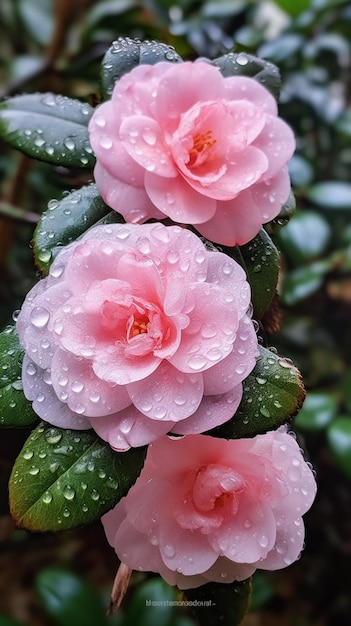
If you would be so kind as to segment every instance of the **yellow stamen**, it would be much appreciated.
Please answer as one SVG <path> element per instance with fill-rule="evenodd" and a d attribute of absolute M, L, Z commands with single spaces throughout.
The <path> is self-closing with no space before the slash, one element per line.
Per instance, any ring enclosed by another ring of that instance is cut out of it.
<path fill-rule="evenodd" d="M 211 148 L 216 144 L 216 139 L 212 139 L 212 130 L 209 130 L 203 133 L 198 133 L 194 135 L 193 140 L 193 146 L 189 153 L 189 160 L 187 164 L 188 167 L 191 167 L 196 164 L 198 157 Z"/>

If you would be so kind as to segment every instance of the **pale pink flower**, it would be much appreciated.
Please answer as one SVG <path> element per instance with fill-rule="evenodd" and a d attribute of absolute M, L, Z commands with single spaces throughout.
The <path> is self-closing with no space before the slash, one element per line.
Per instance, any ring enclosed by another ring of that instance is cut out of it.
<path fill-rule="evenodd" d="M 287 162 L 293 154 L 295 143 L 292 131 L 284 121 L 277 117 L 277 103 L 265 87 L 252 78 L 239 76 L 223 78 L 219 70 L 208 62 L 198 61 L 175 64 L 162 62 L 152 66 L 142 64 L 125 75 L 116 83 L 111 100 L 100 105 L 92 116 L 89 126 L 91 144 L 97 158 L 95 177 L 98 188 L 106 203 L 124 216 L 126 222 L 139 223 L 151 218 L 162 219 L 167 216 L 176 222 L 195 225 L 197 230 L 210 240 L 227 245 L 245 244 L 257 234 L 262 225 L 276 217 L 290 192 L 290 182 L 286 167 Z"/>
<path fill-rule="evenodd" d="M 23 383 L 25 396 L 33 401 L 33 408 L 41 418 L 56 426 L 81 429 L 93 427 L 115 449 L 122 450 L 146 444 L 170 431 L 182 434 L 202 432 L 226 421 L 234 415 L 242 396 L 242 381 L 253 369 L 258 352 L 256 334 L 249 314 L 250 290 L 244 271 L 236 262 L 221 252 L 208 250 L 195 234 L 178 226 L 117 224 L 93 227 L 79 240 L 62 249 L 51 266 L 49 276 L 38 283 L 27 296 L 17 322 L 18 333 L 25 351 L 23 367 Z"/>
<path fill-rule="evenodd" d="M 312 504 L 316 491 L 315 479 L 294 438 L 283 428 L 249 439 L 225 440 L 203 435 L 191 435 L 175 441 L 165 436 L 149 446 L 144 467 L 135 484 L 120 502 L 102 518 L 108 540 L 115 549 L 120 560 L 133 569 L 157 572 L 170 584 L 185 589 L 199 586 L 210 581 L 227 583 L 247 578 L 257 569 L 274 570 L 283 568 L 295 561 L 303 548 L 304 530 L 302 516 Z"/>

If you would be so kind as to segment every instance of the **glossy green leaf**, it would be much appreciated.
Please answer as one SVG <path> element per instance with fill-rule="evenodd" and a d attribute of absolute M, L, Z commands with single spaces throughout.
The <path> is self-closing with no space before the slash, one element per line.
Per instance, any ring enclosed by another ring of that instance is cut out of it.
<path fill-rule="evenodd" d="M 327 182 L 322 182 L 311 186 L 307 191 L 307 195 L 308 199 L 324 209 L 334 209 L 347 210 L 351 209 L 351 183 L 340 181 L 329 181 Z"/>
<path fill-rule="evenodd" d="M 133 594 L 127 606 L 123 619 L 123 625 L 128 626 L 130 625 L 137 626 L 174 626 L 175 608 L 174 604 L 177 599 L 177 589 L 168 585 L 162 578 L 153 578 L 139 585 Z"/>
<path fill-rule="evenodd" d="M 34 233 L 33 240 L 33 247 L 36 264 L 43 274 L 48 274 L 52 262 L 56 257 L 62 247 L 74 241 L 92 226 L 98 223 L 113 222 L 124 222 L 123 218 L 104 203 L 95 185 L 88 185 L 70 193 L 61 200 L 51 200 L 48 205 L 48 209 L 43 213 Z"/>
<path fill-rule="evenodd" d="M 35 588 L 45 612 L 54 622 L 58 626 L 103 626 L 107 625 L 106 612 L 100 596 L 94 588 L 83 578 L 67 570 L 51 568 L 48 568 L 41 571 L 37 576 L 35 582 Z"/>
<path fill-rule="evenodd" d="M 243 397 L 236 413 L 233 418 L 221 426 L 207 433 L 219 437 L 231 439 L 251 437 L 277 428 L 294 417 L 303 404 L 305 393 L 300 372 L 290 361 L 265 348 L 260 347 L 260 354 L 253 372 L 243 381 Z"/>
<path fill-rule="evenodd" d="M 328 393 L 316 391 L 308 391 L 306 397 L 304 404 L 294 420 L 294 425 L 298 430 L 305 431 L 317 431 L 325 429 L 328 424 L 333 420 L 337 413 L 338 405 L 335 397 Z"/>
<path fill-rule="evenodd" d="M 347 477 L 351 478 L 351 416 L 340 416 L 333 421 L 329 427 L 327 433 L 328 442 L 335 461 L 337 464 Z"/>
<path fill-rule="evenodd" d="M 240 252 L 243 263 L 251 289 L 251 299 L 253 307 L 253 318 L 260 319 L 271 303 L 276 291 L 279 272 L 279 253 L 269 236 L 264 229 L 261 229 L 257 236 L 248 243 L 240 247 Z"/>
<path fill-rule="evenodd" d="M 325 275 L 330 268 L 328 262 L 320 261 L 311 264 L 286 273 L 283 280 L 280 296 L 283 303 L 287 305 L 293 305 L 307 298 L 315 293 L 323 284 Z"/>
<path fill-rule="evenodd" d="M 230 52 L 212 61 L 215 66 L 219 68 L 224 77 L 233 76 L 248 76 L 253 78 L 259 82 L 269 90 L 277 100 L 279 97 L 281 84 L 281 80 L 279 70 L 274 64 L 264 59 L 242 52 L 238 53 Z"/>
<path fill-rule="evenodd" d="M 132 39 L 128 37 L 119 37 L 112 45 L 105 54 L 102 63 L 102 68 L 101 77 L 103 96 L 110 99 L 115 84 L 122 76 L 140 64 L 146 64 L 153 65 L 161 61 L 165 61 L 177 63 L 183 61 L 173 47 L 166 44 L 155 41 L 141 41 L 137 39 Z"/>
<path fill-rule="evenodd" d="M 56 428 L 41 423 L 30 435 L 15 462 L 11 475 L 9 484 L 11 513 L 17 526 L 36 531 L 54 531 L 77 527 L 97 520 L 120 500 L 134 483 L 140 471 L 144 461 L 145 450 L 140 448 L 121 453 L 115 452 L 92 431 L 75 431 Z"/>
<path fill-rule="evenodd" d="M 0 400 L 0 426 L 5 427 L 20 427 L 29 426 L 38 421 L 37 415 L 33 411 L 31 403 L 24 397 L 21 377 L 23 354 L 15 327 L 10 326 L 0 333 Z"/>
<path fill-rule="evenodd" d="M 219 623 L 223 626 L 239 626 L 247 612 L 249 604 L 251 591 L 251 578 L 242 581 L 227 584 L 217 583 L 209 583 L 195 589 L 189 589 L 185 591 L 186 598 L 193 603 L 191 610 L 201 626 L 212 626 Z"/>
<path fill-rule="evenodd" d="M 96 161 L 90 146 L 87 126 L 93 111 L 91 106 L 78 100 L 50 93 L 17 95 L 0 103 L 0 137 L 12 146 L 31 157 L 50 163 L 57 163 L 62 166 L 83 168 L 92 167 Z"/>
<path fill-rule="evenodd" d="M 314 211 L 304 210 L 294 215 L 286 226 L 277 232 L 277 238 L 280 246 L 289 257 L 291 261 L 295 264 L 315 259 L 325 251 L 331 238 L 331 229 L 326 219 L 321 215 Z"/>

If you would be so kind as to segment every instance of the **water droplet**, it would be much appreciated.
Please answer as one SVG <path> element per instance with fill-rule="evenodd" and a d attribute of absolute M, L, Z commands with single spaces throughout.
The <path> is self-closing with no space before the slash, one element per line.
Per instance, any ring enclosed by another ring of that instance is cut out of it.
<path fill-rule="evenodd" d="M 71 384 L 71 387 L 72 391 L 76 393 L 80 393 L 84 388 L 84 384 L 80 381 L 76 380 Z"/>
<path fill-rule="evenodd" d="M 201 334 L 203 338 L 212 338 L 216 336 L 218 331 L 217 327 L 215 325 L 211 324 L 204 324 L 201 329 Z"/>
<path fill-rule="evenodd" d="M 63 489 L 63 495 L 65 499 L 70 501 L 73 500 L 76 494 L 76 493 L 72 486 L 68 485 Z"/>
<path fill-rule="evenodd" d="M 30 320 L 33 326 L 39 329 L 41 329 L 45 327 L 49 321 L 50 315 L 49 311 L 45 308 L 40 306 L 37 306 L 32 309 L 30 316 Z"/>
<path fill-rule="evenodd" d="M 262 536 L 259 536 L 258 541 L 259 545 L 263 548 L 266 548 L 268 546 L 269 540 L 268 542 L 268 537 L 264 535 L 260 535 Z"/>
<path fill-rule="evenodd" d="M 63 143 L 68 150 L 72 151 L 74 150 L 76 146 L 74 141 L 73 138 L 69 137 L 65 139 Z"/>
<path fill-rule="evenodd" d="M 165 556 L 168 558 L 174 558 L 175 554 L 176 556 L 176 551 L 173 545 L 171 544 L 166 544 L 163 551 Z"/>
<path fill-rule="evenodd" d="M 242 66 L 244 66 L 248 64 L 249 60 L 246 54 L 242 53 L 241 53 L 237 55 L 236 59 L 236 63 Z"/>
<path fill-rule="evenodd" d="M 40 468 L 37 468 L 39 467 L 33 465 L 29 470 L 29 474 L 30 474 L 34 476 L 35 476 L 40 472 Z"/>
<path fill-rule="evenodd" d="M 148 145 L 152 146 L 156 144 L 157 138 L 156 133 L 151 129 L 147 127 L 145 127 L 142 132 L 142 137 L 145 143 Z"/>
<path fill-rule="evenodd" d="M 57 444 L 61 440 L 63 436 L 62 432 L 59 431 L 55 429 L 51 429 L 45 433 L 45 438 L 48 444 Z"/>
<path fill-rule="evenodd" d="M 255 378 L 256 382 L 260 385 L 263 385 L 267 383 L 267 379 L 261 377 L 257 377 Z"/>
<path fill-rule="evenodd" d="M 188 365 L 192 370 L 197 371 L 198 371 L 204 368 L 207 363 L 207 359 L 202 355 L 200 354 L 193 354 L 188 360 Z"/>
<path fill-rule="evenodd" d="M 31 459 L 32 458 L 34 454 L 33 451 L 27 450 L 25 450 L 23 454 L 23 458 L 27 460 Z"/>
<path fill-rule="evenodd" d="M 113 144 L 112 140 L 111 138 L 106 136 L 102 136 L 99 141 L 100 146 L 104 149 L 109 150 L 112 148 Z"/>
<path fill-rule="evenodd" d="M 91 499 L 95 501 L 98 501 L 100 499 L 100 495 L 95 488 L 94 490 L 93 488 L 91 495 Z"/>
<path fill-rule="evenodd" d="M 46 504 L 50 504 L 52 502 L 53 498 L 53 496 L 48 492 L 46 492 L 42 497 L 42 501 Z"/>

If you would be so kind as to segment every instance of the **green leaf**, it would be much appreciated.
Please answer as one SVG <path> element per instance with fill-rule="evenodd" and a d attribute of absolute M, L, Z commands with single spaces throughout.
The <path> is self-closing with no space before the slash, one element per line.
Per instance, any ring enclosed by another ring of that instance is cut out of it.
<path fill-rule="evenodd" d="M 329 427 L 327 433 L 328 442 L 335 461 L 340 468 L 348 478 L 351 478 L 351 418 L 346 416 L 340 416 L 333 421 Z"/>
<path fill-rule="evenodd" d="M 275 0 L 275 4 L 276 4 L 284 11 L 293 17 L 297 17 L 299 15 L 303 12 L 310 8 L 311 0 Z"/>
<path fill-rule="evenodd" d="M 305 393 L 300 372 L 290 361 L 261 346 L 260 347 L 260 354 L 253 372 L 243 381 L 243 397 L 236 413 L 233 418 L 221 426 L 212 430 L 208 434 L 219 437 L 231 439 L 250 437 L 275 429 L 291 419 L 296 414 L 303 404 Z"/>
<path fill-rule="evenodd" d="M 275 591 L 274 587 L 266 572 L 261 570 L 256 570 L 252 577 L 252 591 L 250 605 L 250 612 L 255 612 L 259 610 L 264 606 L 271 600 L 274 595 Z"/>
<path fill-rule="evenodd" d="M 0 361 L 1 365 L 0 386 L 0 426 L 5 427 L 20 427 L 29 426 L 38 421 L 37 416 L 33 410 L 30 402 L 25 397 L 23 393 L 22 380 L 22 368 L 23 352 L 15 327 L 10 326 L 0 333 Z"/>
<path fill-rule="evenodd" d="M 286 226 L 277 232 L 277 238 L 280 246 L 295 265 L 305 261 L 313 260 L 325 251 L 331 237 L 331 229 L 326 219 L 315 211 L 311 211 L 305 210 L 294 215 Z"/>
<path fill-rule="evenodd" d="M 21 622 L 16 619 L 4 614 L 0 614 L 0 626 L 27 626 L 22 622 Z"/>
<path fill-rule="evenodd" d="M 248 243 L 240 247 L 240 251 L 245 271 L 252 290 L 251 299 L 253 307 L 253 318 L 260 319 L 271 303 L 276 291 L 279 272 L 279 253 L 269 236 L 264 229 L 261 229 L 256 237 Z"/>
<path fill-rule="evenodd" d="M 123 619 L 123 624 L 137 626 L 174 626 L 175 606 L 174 604 L 177 598 L 177 589 L 168 585 L 162 578 L 153 578 L 141 584 L 137 587 L 128 604 Z"/>
<path fill-rule="evenodd" d="M 192 611 L 201 626 L 212 626 L 219 623 L 223 626 L 239 626 L 247 612 L 250 599 L 251 589 L 251 578 L 241 581 L 228 584 L 216 583 L 208 583 L 196 589 L 189 589 L 184 592 L 188 600 L 193 603 Z"/>
<path fill-rule="evenodd" d="M 294 427 L 299 430 L 304 431 L 317 431 L 324 430 L 334 418 L 336 415 L 338 406 L 335 398 L 331 394 L 317 391 L 308 391 L 304 404 L 294 420 Z"/>
<path fill-rule="evenodd" d="M 97 520 L 120 500 L 134 483 L 144 462 L 145 448 L 139 448 L 121 453 L 116 453 L 92 431 L 75 431 L 56 428 L 41 423 L 30 435 L 15 462 L 9 482 L 11 513 L 17 526 L 34 531 L 54 531 L 77 527 Z"/>
<path fill-rule="evenodd" d="M 313 263 L 308 266 L 299 268 L 289 272 L 284 277 L 280 296 L 283 304 L 289 305 L 293 305 L 307 298 L 316 292 L 323 284 L 325 275 L 329 271 L 330 267 L 329 262 L 319 261 Z"/>
<path fill-rule="evenodd" d="M 18 0 L 16 4 L 18 12 L 23 22 L 24 29 L 34 40 L 36 42 L 43 46 L 48 46 L 50 43 L 53 35 L 54 23 L 54 6 L 51 0 L 36 0 L 34 3 L 27 0 Z"/>
<path fill-rule="evenodd" d="M 53 199 L 49 202 L 47 210 L 43 213 L 34 233 L 33 240 L 33 247 L 36 264 L 43 274 L 48 274 L 52 262 L 63 247 L 74 241 L 83 234 L 92 226 L 105 220 L 109 217 L 107 221 L 124 222 L 123 218 L 104 203 L 95 185 L 88 185 L 67 195 L 61 201 Z"/>
<path fill-rule="evenodd" d="M 307 191 L 307 198 L 322 208 L 330 209 L 351 210 L 351 184 L 346 182 L 338 181 L 328 181 L 312 185 Z"/>
<path fill-rule="evenodd" d="M 213 65 L 219 68 L 224 77 L 235 76 L 248 76 L 253 78 L 259 82 L 270 91 L 273 96 L 278 100 L 281 86 L 281 80 L 279 70 L 276 65 L 264 59 L 242 52 L 238 53 L 230 52 L 212 61 Z"/>
<path fill-rule="evenodd" d="M 51 618 L 57 626 L 104 626 L 108 623 L 102 601 L 99 595 L 93 587 L 83 578 L 67 570 L 61 569 L 48 568 L 41 571 L 37 576 L 35 582 L 35 588 L 46 614 Z"/>
<path fill-rule="evenodd" d="M 94 165 L 95 159 L 90 145 L 87 126 L 94 109 L 89 104 L 63 96 L 50 93 L 31 94 L 19 95 L 0 103 L 0 137 L 12 146 L 31 157 L 47 162 L 69 167 L 90 168 Z"/>
<path fill-rule="evenodd" d="M 110 98 L 116 82 L 125 74 L 140 64 L 146 64 L 153 65 L 161 61 L 165 61 L 177 63 L 182 62 L 181 58 L 172 46 L 155 41 L 141 41 L 137 39 L 132 39 L 128 37 L 119 37 L 106 52 L 102 61 L 102 68 L 101 77 L 103 97 L 106 99 Z"/>

